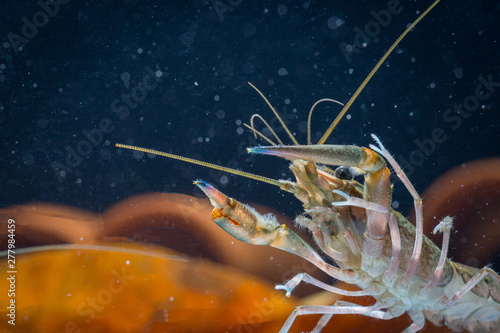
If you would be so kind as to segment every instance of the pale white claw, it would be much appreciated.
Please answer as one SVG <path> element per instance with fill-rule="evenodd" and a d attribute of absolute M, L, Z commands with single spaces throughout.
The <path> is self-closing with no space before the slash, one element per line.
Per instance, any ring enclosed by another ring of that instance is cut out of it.
<path fill-rule="evenodd" d="M 275 288 L 275 290 L 285 290 L 286 292 L 286 296 L 288 299 L 291 295 L 292 290 L 290 289 L 285 285 L 276 285 Z"/>

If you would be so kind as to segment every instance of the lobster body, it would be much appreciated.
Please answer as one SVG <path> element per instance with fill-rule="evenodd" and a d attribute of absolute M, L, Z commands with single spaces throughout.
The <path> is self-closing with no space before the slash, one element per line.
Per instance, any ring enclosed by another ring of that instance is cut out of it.
<path fill-rule="evenodd" d="M 444 232 L 443 251 L 422 233 L 422 202 L 400 168 L 377 137 L 373 136 L 379 147 L 371 145 L 371 149 L 354 146 L 325 145 L 295 146 L 281 146 L 250 148 L 248 152 L 282 157 L 291 160 L 290 168 L 296 178 L 295 182 L 280 180 L 282 190 L 293 193 L 303 204 L 304 213 L 296 218 L 296 224 L 310 231 L 317 246 L 339 266 L 331 266 L 303 240 L 284 225 L 280 226 L 273 217 L 261 215 L 252 209 L 228 197 L 208 184 L 200 181 L 195 182 L 210 199 L 214 209 L 211 218 L 225 230 L 240 240 L 256 245 L 270 245 L 296 254 L 308 260 L 333 277 L 360 287 L 362 291 L 350 292 L 329 286 L 302 272 L 276 289 L 284 289 L 288 296 L 299 282 L 306 282 L 336 293 L 353 296 L 371 295 L 377 302 L 367 308 L 352 303 L 338 302 L 330 306 L 306 306 L 298 307 L 283 326 L 281 333 L 288 332 L 297 315 L 322 313 L 323 317 L 313 331 L 318 333 L 334 314 L 360 314 L 382 319 L 390 319 L 408 313 L 414 322 L 405 332 L 416 332 L 424 326 L 425 318 L 439 326 L 444 324 L 455 330 L 467 329 L 471 332 L 498 331 L 500 308 L 500 277 L 489 268 L 477 269 L 452 262 L 446 258 L 452 219 L 446 216 L 436 229 Z M 417 218 L 416 227 L 401 214 L 391 208 L 392 198 L 392 188 L 389 181 L 390 173 L 382 156 L 387 160 L 414 198 Z M 365 180 L 363 185 L 352 178 L 356 174 L 362 174 Z M 333 172 L 320 164 L 341 166 Z"/>

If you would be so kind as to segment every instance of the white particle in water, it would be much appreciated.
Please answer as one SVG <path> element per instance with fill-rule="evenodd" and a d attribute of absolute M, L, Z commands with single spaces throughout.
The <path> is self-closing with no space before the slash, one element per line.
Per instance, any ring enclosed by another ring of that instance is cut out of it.
<path fill-rule="evenodd" d="M 23 163 L 26 165 L 30 165 L 34 163 L 34 158 L 32 154 L 27 154 L 23 156 Z"/>
<path fill-rule="evenodd" d="M 128 82 L 130 79 L 130 74 L 127 72 L 123 72 L 120 76 L 121 80 L 125 82 Z"/>
<path fill-rule="evenodd" d="M 463 68 L 456 68 L 454 69 L 453 70 L 453 71 L 457 79 L 459 79 L 463 78 Z"/>
<path fill-rule="evenodd" d="M 145 153 L 138 151 L 134 151 L 133 153 L 133 157 L 138 160 L 142 159 L 144 154 Z"/>
<path fill-rule="evenodd" d="M 219 95 L 215 95 L 214 98 L 215 101 L 219 101 L 220 100 L 220 96 Z"/>
<path fill-rule="evenodd" d="M 335 16 L 333 16 L 329 18 L 327 22 L 328 27 L 333 30 L 338 28 L 344 24 L 345 22 L 344 20 Z"/>
<path fill-rule="evenodd" d="M 223 110 L 218 110 L 216 113 L 216 117 L 219 119 L 223 119 L 225 115 L 225 111 Z"/>
<path fill-rule="evenodd" d="M 287 7 L 286 6 L 281 4 L 282 5 L 279 5 L 277 9 L 278 13 L 278 14 L 280 17 L 286 15 L 287 11 Z"/>
<path fill-rule="evenodd" d="M 286 69 L 284 68 L 280 68 L 278 72 L 278 75 L 283 76 L 289 75 L 288 74 L 288 73 Z"/>

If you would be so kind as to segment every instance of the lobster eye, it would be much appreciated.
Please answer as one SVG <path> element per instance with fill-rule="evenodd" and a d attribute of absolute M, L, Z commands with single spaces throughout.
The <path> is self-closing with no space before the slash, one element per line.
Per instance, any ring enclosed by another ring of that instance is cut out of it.
<path fill-rule="evenodd" d="M 336 177 L 342 180 L 352 180 L 354 177 L 354 175 L 350 167 L 344 166 L 340 166 L 336 168 L 334 173 L 335 177 Z"/>

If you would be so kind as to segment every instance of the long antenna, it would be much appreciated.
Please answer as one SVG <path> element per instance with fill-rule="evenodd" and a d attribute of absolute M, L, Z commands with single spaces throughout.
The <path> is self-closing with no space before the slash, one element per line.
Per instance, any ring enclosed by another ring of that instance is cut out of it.
<path fill-rule="evenodd" d="M 285 130 L 295 145 L 299 145 L 299 144 L 291 133 L 286 125 L 280 116 L 268 100 L 259 89 L 255 87 L 252 83 L 248 82 L 247 82 L 252 88 L 258 92 L 260 96 L 264 99 L 275 115 L 280 122 L 282 126 Z"/>
<path fill-rule="evenodd" d="M 324 144 L 334 129 L 345 114 L 373 76 L 388 57 L 410 30 L 412 30 L 416 25 L 434 6 L 438 4 L 440 0 L 436 0 L 411 24 L 407 28 L 392 45 L 375 66 L 364 80 L 336 118 L 326 131 L 322 137 L 318 142 L 318 145 Z"/>
<path fill-rule="evenodd" d="M 115 146 L 121 148 L 153 154 L 170 158 L 209 168 L 229 173 L 248 178 L 263 182 L 280 187 L 282 186 L 282 183 L 277 180 L 270 178 L 226 167 L 194 159 L 155 150 L 139 147 L 117 143 Z"/>
<path fill-rule="evenodd" d="M 324 102 L 331 102 L 336 103 L 342 106 L 343 108 L 344 104 L 336 100 L 327 98 L 323 98 L 315 102 L 311 108 L 309 113 L 307 125 L 307 145 L 311 145 L 311 126 L 312 114 L 314 109 L 319 103 Z"/>

